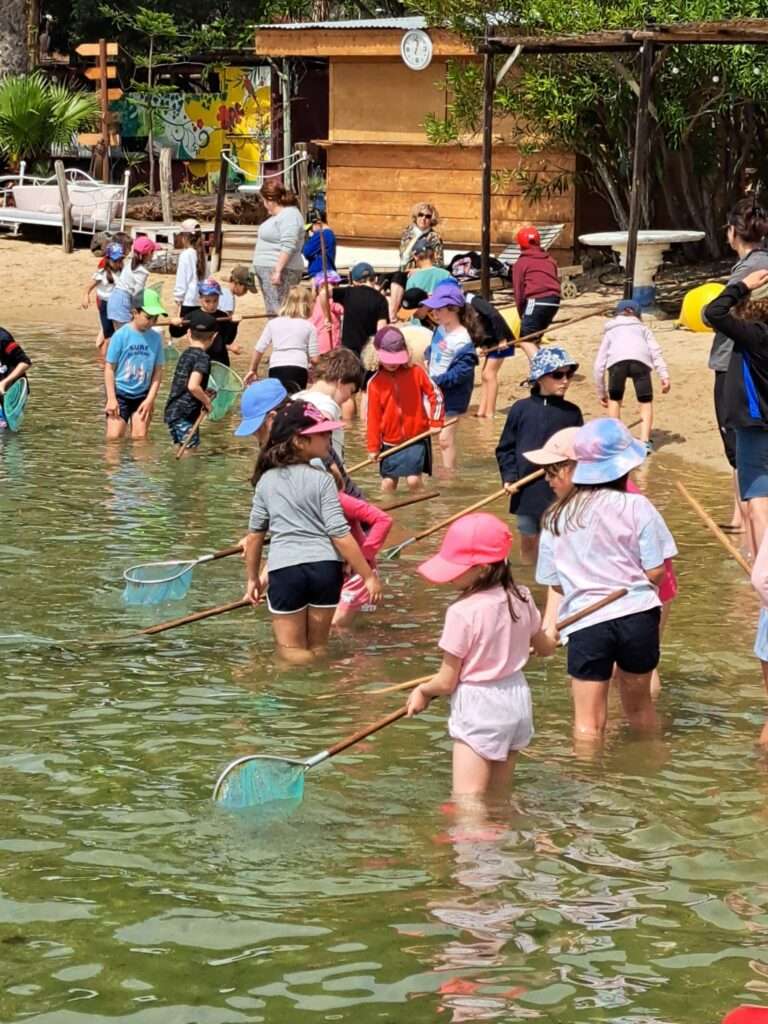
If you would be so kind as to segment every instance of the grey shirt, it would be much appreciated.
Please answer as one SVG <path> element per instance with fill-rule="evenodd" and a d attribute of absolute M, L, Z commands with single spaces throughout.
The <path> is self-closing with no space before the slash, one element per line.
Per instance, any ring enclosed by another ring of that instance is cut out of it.
<path fill-rule="evenodd" d="M 254 267 L 272 269 L 274 268 L 281 253 L 289 253 L 289 258 L 285 269 L 303 271 L 304 265 L 301 254 L 305 238 L 304 219 L 297 206 L 288 206 L 283 208 L 276 214 L 268 218 L 260 225 L 252 261 Z"/>
<path fill-rule="evenodd" d="M 255 488 L 249 525 L 250 530 L 260 532 L 269 529 L 271 534 L 267 567 L 271 571 L 299 564 L 341 559 L 330 538 L 342 538 L 350 533 L 350 528 L 339 503 L 335 481 L 332 475 L 303 463 L 266 471 Z"/>
<path fill-rule="evenodd" d="M 733 266 L 732 271 L 727 283 L 729 285 L 740 281 L 755 270 L 768 269 L 768 249 L 761 247 L 750 251 Z M 717 332 L 713 340 L 709 358 L 709 368 L 717 372 L 724 372 L 728 370 L 733 348 L 733 341 L 721 332 Z"/>

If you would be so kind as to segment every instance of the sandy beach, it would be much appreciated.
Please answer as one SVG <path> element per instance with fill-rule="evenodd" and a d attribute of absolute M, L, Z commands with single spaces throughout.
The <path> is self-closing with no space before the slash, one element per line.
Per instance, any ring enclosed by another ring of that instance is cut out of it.
<path fill-rule="evenodd" d="M 34 242 L 19 238 L 0 238 L 0 263 L 8 293 L 16 299 L 3 315 L 2 325 L 23 340 L 25 328 L 55 323 L 62 328 L 62 341 L 74 331 L 85 336 L 97 334 L 96 308 L 81 309 L 81 298 L 97 262 L 87 248 L 65 255 L 58 244 Z M 712 375 L 706 365 L 712 334 L 698 334 L 676 328 L 673 320 L 645 319 L 657 336 L 670 371 L 672 391 L 665 397 L 656 389 L 654 437 L 657 449 L 724 473 L 728 471 L 715 425 L 712 397 Z M 579 404 L 587 418 L 603 414 L 592 384 L 592 365 L 601 338 L 602 317 L 598 315 L 552 334 L 552 339 L 567 348 L 570 354 L 581 362 L 580 379 L 574 382 L 568 397 Z M 525 369 L 521 356 L 506 361 L 500 380 L 500 409 L 527 392 L 518 385 Z M 590 306 L 609 305 L 619 294 L 586 291 L 565 303 L 558 319 L 579 315 Z M 238 367 L 247 365 L 248 357 L 263 328 L 264 320 L 245 320 L 238 335 L 246 352 L 235 361 Z M 250 294 L 237 302 L 239 315 L 263 313 L 260 297 Z M 152 286 L 162 285 L 163 298 L 170 302 L 174 277 L 163 275 L 151 278 Z M 636 404 L 629 388 L 624 422 L 636 420 Z M 229 267 L 226 263 L 218 279 L 225 282 Z M 503 419 L 498 413 L 499 431 Z"/>

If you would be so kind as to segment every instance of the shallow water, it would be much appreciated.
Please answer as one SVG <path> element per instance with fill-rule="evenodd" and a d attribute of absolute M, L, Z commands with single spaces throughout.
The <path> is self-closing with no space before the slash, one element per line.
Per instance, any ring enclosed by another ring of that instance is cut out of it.
<path fill-rule="evenodd" d="M 251 447 L 230 436 L 227 422 L 207 428 L 201 458 L 176 464 L 159 417 L 150 446 L 104 453 L 99 376 L 89 339 L 40 332 L 23 338 L 35 360 L 32 399 L 21 435 L 0 437 L 2 732 L 0 739 L 0 1020 L 55 1024 L 235 1024 L 264 1021 L 513 1021 L 709 1022 L 739 1002 L 763 1002 L 768 991 L 768 874 L 765 851 L 768 773 L 753 745 L 764 713 L 759 671 L 750 653 L 757 605 L 746 580 L 680 506 L 672 483 L 677 474 L 721 517 L 728 501 L 725 483 L 657 453 L 641 481 L 666 515 L 678 541 L 681 594 L 674 607 L 663 660 L 662 735 L 649 741 L 634 738 L 615 715 L 606 750 L 593 762 L 573 757 L 563 655 L 529 668 L 538 734 L 518 769 L 512 801 L 490 809 L 484 823 L 458 822 L 449 805 L 450 761 L 443 707 L 391 728 L 307 775 L 304 803 L 290 816 L 237 819 L 214 810 L 210 787 L 224 762 L 251 750 L 305 757 L 397 706 L 398 696 L 366 697 L 355 688 L 423 675 L 437 662 L 435 643 L 449 594 L 423 585 L 411 571 L 424 548 L 412 548 L 384 570 L 387 604 L 365 627 L 334 643 L 329 667 L 283 672 L 274 665 L 268 625 L 261 611 L 240 611 L 159 637 L 82 647 L 81 637 L 103 639 L 241 595 L 241 568 L 236 558 L 199 568 L 187 600 L 157 609 L 126 609 L 120 600 L 120 572 L 133 562 L 212 551 L 240 537 L 247 521 Z M 439 481 L 442 497 L 398 514 L 403 537 L 498 487 L 491 453 L 500 426 L 469 421 L 461 428 L 464 469 L 458 481 Z M 363 451 L 355 431 L 350 455 Z"/>

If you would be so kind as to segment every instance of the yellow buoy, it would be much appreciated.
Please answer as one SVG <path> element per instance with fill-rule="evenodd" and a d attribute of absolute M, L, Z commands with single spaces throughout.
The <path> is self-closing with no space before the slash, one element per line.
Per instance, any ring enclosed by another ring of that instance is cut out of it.
<path fill-rule="evenodd" d="M 683 299 L 678 322 L 681 325 L 694 332 L 709 332 L 713 329 L 705 323 L 702 317 L 703 311 L 708 304 L 720 295 L 725 286 L 717 282 L 707 282 L 687 292 Z"/>
<path fill-rule="evenodd" d="M 499 312 L 510 328 L 515 339 L 520 338 L 521 324 L 518 312 L 515 306 L 500 308 Z"/>

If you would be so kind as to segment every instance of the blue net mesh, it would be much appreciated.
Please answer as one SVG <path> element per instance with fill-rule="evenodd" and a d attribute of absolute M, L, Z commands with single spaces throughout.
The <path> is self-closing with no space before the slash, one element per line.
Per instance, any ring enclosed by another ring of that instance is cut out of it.
<path fill-rule="evenodd" d="M 208 387 L 215 392 L 211 405 L 209 416 L 210 421 L 216 421 L 224 417 L 236 403 L 240 396 L 243 386 L 243 381 L 235 371 L 221 363 L 212 360 L 211 365 Z"/>
<path fill-rule="evenodd" d="M 123 594 L 124 603 L 131 605 L 152 605 L 170 601 L 180 600 L 186 596 L 191 585 L 195 562 L 150 563 L 133 567 L 125 572 L 124 577 L 126 584 Z"/>
<path fill-rule="evenodd" d="M 22 377 L 15 381 L 10 387 L 3 397 L 2 402 L 3 414 L 11 431 L 17 431 L 21 425 L 29 393 L 26 379 Z"/>
<path fill-rule="evenodd" d="M 214 799 L 229 810 L 240 810 L 281 801 L 295 803 L 301 802 L 303 796 L 305 768 L 304 763 L 266 756 L 255 756 L 233 764 L 218 781 L 214 794 Z"/>

